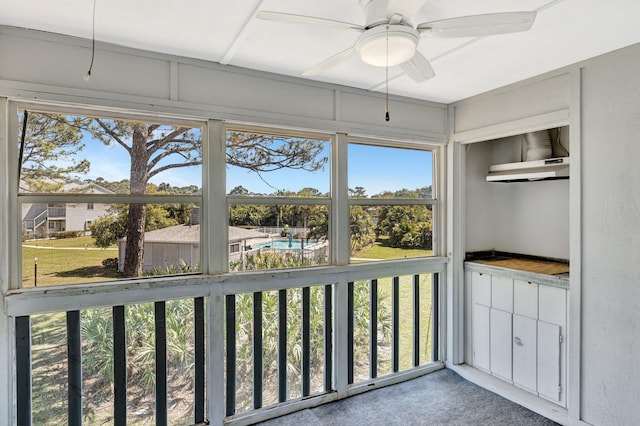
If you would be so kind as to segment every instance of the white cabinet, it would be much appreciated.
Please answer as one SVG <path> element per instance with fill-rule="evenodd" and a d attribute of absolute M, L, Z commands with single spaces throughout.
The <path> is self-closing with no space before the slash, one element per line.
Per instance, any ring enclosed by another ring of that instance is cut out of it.
<path fill-rule="evenodd" d="M 542 321 L 538 321 L 538 363 L 541 368 L 538 369 L 538 392 L 539 396 L 557 403 L 562 402 L 562 390 L 561 367 L 561 327 L 555 324 L 550 324 Z"/>
<path fill-rule="evenodd" d="M 472 325 L 473 347 L 473 365 L 486 372 L 490 373 L 490 317 L 491 295 L 491 275 L 477 272 L 472 272 Z"/>
<path fill-rule="evenodd" d="M 473 351 L 473 365 L 477 368 L 564 407 L 566 403 L 565 389 L 566 385 L 566 349 L 563 340 L 566 334 L 567 314 L 567 289 L 511 278 L 507 275 L 481 273 L 474 271 L 470 275 L 471 279 L 472 321 L 471 327 Z"/>
<path fill-rule="evenodd" d="M 475 367 L 490 373 L 490 308 L 480 304 L 474 304 L 473 307 L 472 330 L 473 336 L 473 363 Z"/>
<path fill-rule="evenodd" d="M 491 275 L 491 287 L 492 291 L 491 296 L 491 307 L 507 312 L 513 312 L 513 279 L 497 275 Z"/>
<path fill-rule="evenodd" d="M 538 284 L 534 283 L 530 281 L 514 280 L 514 313 L 523 316 L 531 318 L 538 318 Z"/>
<path fill-rule="evenodd" d="M 513 384 L 532 392 L 536 392 L 537 384 L 537 321 L 532 318 L 514 314 L 513 319 Z"/>
<path fill-rule="evenodd" d="M 490 346 L 491 374 L 511 382 L 512 374 L 512 314 L 498 309 L 491 308 L 490 323 Z"/>
<path fill-rule="evenodd" d="M 491 285 L 492 275 L 478 272 L 472 272 L 472 300 L 474 305 L 478 304 L 489 307 L 491 306 Z"/>

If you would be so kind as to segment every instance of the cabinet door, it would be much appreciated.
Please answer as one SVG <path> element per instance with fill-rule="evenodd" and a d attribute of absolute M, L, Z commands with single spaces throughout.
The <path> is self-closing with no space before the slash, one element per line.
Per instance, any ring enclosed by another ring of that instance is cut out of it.
<path fill-rule="evenodd" d="M 491 281 L 491 307 L 500 310 L 511 313 L 513 312 L 513 279 L 501 276 L 493 275 Z"/>
<path fill-rule="evenodd" d="M 518 280 L 514 280 L 514 314 L 516 314 L 535 319 L 538 319 L 538 284 L 531 282 Z"/>
<path fill-rule="evenodd" d="M 473 304 L 473 321 L 472 325 L 473 341 L 473 366 L 490 373 L 490 308 L 479 304 Z"/>
<path fill-rule="evenodd" d="M 539 285 L 539 314 L 538 319 L 545 322 L 559 325 L 563 328 L 566 324 L 566 297 L 567 291 L 564 289 L 543 285 Z"/>
<path fill-rule="evenodd" d="M 513 384 L 535 393 L 537 389 L 537 320 L 519 315 L 513 315 Z"/>
<path fill-rule="evenodd" d="M 489 307 L 491 306 L 491 275 L 477 272 L 472 272 L 472 300 L 473 304 L 480 304 Z"/>
<path fill-rule="evenodd" d="M 512 314 L 510 313 L 495 309 L 491 309 L 490 324 L 490 365 L 492 374 L 505 380 L 512 381 Z"/>
<path fill-rule="evenodd" d="M 538 358 L 537 366 L 538 388 L 539 397 L 540 396 L 555 402 L 560 402 L 561 388 L 561 344 L 560 337 L 561 330 L 559 326 L 554 324 L 550 324 L 542 321 L 538 321 L 538 348 L 537 352 Z"/>

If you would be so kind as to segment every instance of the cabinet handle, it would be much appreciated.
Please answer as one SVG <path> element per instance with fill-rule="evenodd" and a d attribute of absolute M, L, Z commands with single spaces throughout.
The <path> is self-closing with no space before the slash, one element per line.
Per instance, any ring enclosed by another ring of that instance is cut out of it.
<path fill-rule="evenodd" d="M 520 338 L 518 337 L 514 337 L 514 342 L 519 346 L 523 346 L 523 344 Z"/>

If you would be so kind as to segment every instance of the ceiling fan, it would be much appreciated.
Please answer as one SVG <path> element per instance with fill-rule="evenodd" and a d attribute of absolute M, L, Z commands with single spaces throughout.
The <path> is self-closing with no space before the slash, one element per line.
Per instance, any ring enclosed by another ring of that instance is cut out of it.
<path fill-rule="evenodd" d="M 360 0 L 360 5 L 364 10 L 366 17 L 364 25 L 309 16 L 269 11 L 260 11 L 255 16 L 260 19 L 281 22 L 314 25 L 355 31 L 360 33 L 353 46 L 324 60 L 305 72 L 304 76 L 313 76 L 321 73 L 356 55 L 360 56 L 361 60 L 371 65 L 382 67 L 399 66 L 410 78 L 417 82 L 422 82 L 436 75 L 429 61 L 416 49 L 421 36 L 432 37 L 474 37 L 526 31 L 530 29 L 536 17 L 536 11 L 493 13 L 458 17 L 421 23 L 414 27 L 410 21 L 410 15 L 417 11 L 426 1 L 388 0 Z"/>

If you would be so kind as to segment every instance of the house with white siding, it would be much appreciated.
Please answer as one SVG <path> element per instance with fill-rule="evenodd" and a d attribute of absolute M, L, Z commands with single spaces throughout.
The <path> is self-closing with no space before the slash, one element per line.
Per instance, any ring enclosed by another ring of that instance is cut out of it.
<path fill-rule="evenodd" d="M 68 202 L 66 203 L 23 203 L 21 207 L 22 211 L 22 231 L 28 235 L 46 235 L 62 231 L 78 231 L 90 233 L 90 225 L 97 219 L 108 214 L 109 204 L 86 202 Z M 113 194 L 113 192 L 94 183 L 75 182 L 63 183 L 58 191 L 62 193 L 108 194 Z M 26 184 L 22 183 L 20 189 L 24 189 Z"/>

